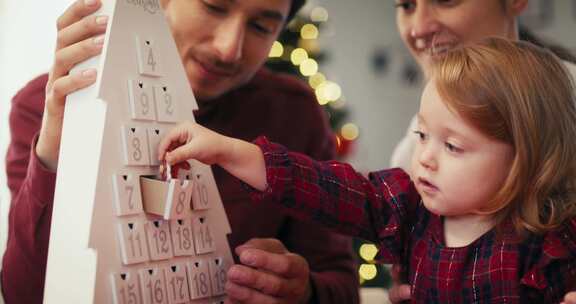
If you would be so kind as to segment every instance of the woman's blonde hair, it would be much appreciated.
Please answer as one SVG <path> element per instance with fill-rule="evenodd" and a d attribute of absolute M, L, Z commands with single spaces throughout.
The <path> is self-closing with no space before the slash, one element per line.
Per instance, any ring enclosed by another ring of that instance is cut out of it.
<path fill-rule="evenodd" d="M 449 108 L 488 137 L 510 144 L 514 147 L 515 154 L 510 172 L 500 190 L 481 212 L 495 215 L 499 223 L 509 216 L 517 231 L 521 233 L 527 232 L 542 233 L 558 226 L 567 219 L 576 215 L 576 112 L 573 80 L 563 65 L 550 51 L 525 42 L 515 42 L 497 38 L 490 38 L 477 44 L 451 51 L 434 67 L 433 77 L 440 95 Z"/>

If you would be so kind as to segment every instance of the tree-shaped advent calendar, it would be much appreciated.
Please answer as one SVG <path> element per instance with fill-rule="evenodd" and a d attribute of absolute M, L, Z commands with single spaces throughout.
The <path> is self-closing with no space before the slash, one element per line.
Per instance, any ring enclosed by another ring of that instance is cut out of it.
<path fill-rule="evenodd" d="M 233 262 L 227 239 L 230 228 L 210 167 L 194 161 L 190 161 L 191 169 L 180 173 L 178 178 L 163 180 L 152 177 L 158 173 L 157 146 L 164 133 L 181 121 L 194 119 L 193 111 L 197 106 L 169 28 L 158 0 L 105 0 L 98 13 L 110 16 L 102 54 L 79 65 L 76 69 L 96 68 L 99 74 L 95 84 L 69 96 L 66 103 L 53 212 L 44 299 L 46 303 L 223 303 L 226 270 Z"/>

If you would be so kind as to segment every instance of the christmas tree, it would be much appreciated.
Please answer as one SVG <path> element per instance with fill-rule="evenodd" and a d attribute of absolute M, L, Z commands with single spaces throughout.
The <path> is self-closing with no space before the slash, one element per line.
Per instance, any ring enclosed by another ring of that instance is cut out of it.
<path fill-rule="evenodd" d="M 328 21 L 328 12 L 323 7 L 315 7 L 297 15 L 288 25 L 286 29 L 272 47 L 267 64 L 268 68 L 280 72 L 293 74 L 307 82 L 315 92 L 318 102 L 326 112 L 337 142 L 337 157 L 341 160 L 345 159 L 353 153 L 354 144 L 359 135 L 358 127 L 353 123 L 349 121 L 349 111 L 343 99 L 341 87 L 319 71 L 319 64 L 329 58 L 320 47 L 318 40 L 322 26 Z M 368 287 L 388 287 L 391 281 L 388 269 L 384 265 L 378 264 L 374 260 L 378 251 L 376 246 L 359 239 L 354 239 L 354 249 L 357 253 L 361 286 Z"/>

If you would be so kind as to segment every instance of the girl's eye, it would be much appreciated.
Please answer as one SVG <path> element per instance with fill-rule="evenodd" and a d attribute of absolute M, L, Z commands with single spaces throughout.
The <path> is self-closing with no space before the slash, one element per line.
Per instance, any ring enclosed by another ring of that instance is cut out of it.
<path fill-rule="evenodd" d="M 446 142 L 445 145 L 446 149 L 451 152 L 455 153 L 462 152 L 462 149 L 456 146 L 455 145 L 448 142 Z"/>
<path fill-rule="evenodd" d="M 221 14 L 226 12 L 226 9 L 223 7 L 218 6 L 207 2 L 203 2 L 206 8 L 210 11 L 214 13 L 216 13 Z"/>
<path fill-rule="evenodd" d="M 450 5 L 448 6 L 457 4 L 458 1 L 456 0 L 437 0 L 435 1 L 439 4 L 448 5 Z"/>
<path fill-rule="evenodd" d="M 401 9 L 407 11 L 414 9 L 416 5 L 414 2 L 415 1 L 398 1 L 400 2 L 396 2 L 395 6 L 397 9 Z"/>
<path fill-rule="evenodd" d="M 418 130 L 414 131 L 414 132 L 418 137 L 420 141 L 422 141 L 426 140 L 427 136 L 424 132 Z"/>

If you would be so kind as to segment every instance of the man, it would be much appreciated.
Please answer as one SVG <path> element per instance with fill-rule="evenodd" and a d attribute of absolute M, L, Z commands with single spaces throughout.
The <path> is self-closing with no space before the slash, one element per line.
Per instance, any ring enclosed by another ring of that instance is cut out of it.
<path fill-rule="evenodd" d="M 263 134 L 291 148 L 321 159 L 333 158 L 333 140 L 325 119 L 310 90 L 304 85 L 290 77 L 277 75 L 262 68 L 271 46 L 286 23 L 303 4 L 304 0 L 161 0 L 193 91 L 198 100 L 200 109 L 195 115 L 198 122 L 221 133 L 249 140 Z M 69 94 L 95 83 L 96 70 L 86 70 L 70 74 L 70 69 L 80 62 L 101 53 L 107 21 L 107 16 L 91 16 L 101 5 L 100 0 L 76 0 L 57 21 L 58 35 L 54 63 L 49 75 L 43 75 L 31 82 L 15 96 L 10 117 L 12 138 L 7 157 L 7 176 L 13 199 L 10 210 L 8 242 L 1 275 L 2 289 L 7 303 L 38 303 L 42 301 L 51 216 L 65 97 Z M 232 227 L 230 244 L 238 256 L 239 263 L 229 269 L 226 290 L 230 301 L 236 303 L 358 303 L 356 272 L 348 239 L 328 233 L 315 226 L 292 221 L 269 207 L 247 208 L 248 198 L 234 181 L 219 168 L 213 169 Z"/>

